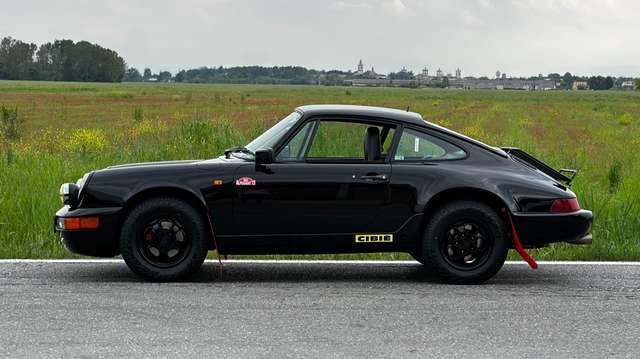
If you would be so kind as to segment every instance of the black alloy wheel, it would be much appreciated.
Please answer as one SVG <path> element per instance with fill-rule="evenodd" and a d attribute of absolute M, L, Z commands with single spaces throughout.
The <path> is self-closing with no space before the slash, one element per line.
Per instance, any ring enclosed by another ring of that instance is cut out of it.
<path fill-rule="evenodd" d="M 158 197 L 149 199 L 137 205 L 129 214 L 122 226 L 120 242 L 120 249 L 122 256 L 126 263 L 133 272 L 147 279 L 159 281 L 170 281 L 183 278 L 197 271 L 205 260 L 208 250 L 208 227 L 205 217 L 192 206 L 183 200 L 169 197 Z"/>
<path fill-rule="evenodd" d="M 468 219 L 457 223 L 452 226 L 440 238 L 439 245 L 441 253 L 447 262 L 452 266 L 461 270 L 472 270 L 483 265 L 486 262 L 493 247 L 494 237 L 488 235 L 482 224 L 476 222 L 472 219 Z"/>
<path fill-rule="evenodd" d="M 174 266 L 180 263 L 187 255 L 191 247 L 191 239 L 182 225 L 177 219 L 165 216 L 159 218 L 153 219 L 144 227 L 142 232 L 138 234 L 138 249 L 140 253 L 149 263 L 162 268 L 166 268 Z"/>
<path fill-rule="evenodd" d="M 434 273 L 446 282 L 458 284 L 479 284 L 493 277 L 501 268 L 505 262 L 510 245 L 507 229 L 504 221 L 492 207 L 484 203 L 475 201 L 456 201 L 444 205 L 431 214 L 426 225 L 421 245 L 421 261 L 427 270 Z"/>

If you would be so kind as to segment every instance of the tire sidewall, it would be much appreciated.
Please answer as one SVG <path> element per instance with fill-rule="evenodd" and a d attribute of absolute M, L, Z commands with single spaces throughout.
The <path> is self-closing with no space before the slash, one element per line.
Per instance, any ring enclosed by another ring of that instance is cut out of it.
<path fill-rule="evenodd" d="M 152 280 L 173 280 L 185 277 L 200 268 L 206 257 L 207 252 L 205 227 L 200 214 L 190 205 L 180 200 L 171 198 L 155 198 L 143 202 L 133 209 L 123 224 L 120 243 L 121 254 L 128 266 L 137 274 Z M 190 239 L 190 247 L 182 260 L 176 265 L 165 268 L 157 266 L 151 263 L 140 253 L 138 237 L 148 222 L 159 215 L 174 218 L 180 222 Z"/>
<path fill-rule="evenodd" d="M 474 202 L 458 202 L 445 206 L 439 210 L 427 224 L 423 240 L 422 256 L 429 267 L 448 282 L 471 284 L 480 283 L 494 276 L 500 269 L 504 263 L 509 249 L 504 223 L 492 208 L 483 204 Z M 447 261 L 440 248 L 440 240 L 453 225 L 466 219 L 471 220 L 481 226 L 488 236 L 492 237 L 492 245 L 487 258 L 478 267 L 471 269 L 463 269 L 457 268 Z"/>

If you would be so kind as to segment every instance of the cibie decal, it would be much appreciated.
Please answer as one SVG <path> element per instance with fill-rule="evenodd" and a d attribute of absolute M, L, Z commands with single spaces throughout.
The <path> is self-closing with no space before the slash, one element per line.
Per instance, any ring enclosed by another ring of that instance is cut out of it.
<path fill-rule="evenodd" d="M 256 185 L 256 181 L 254 178 L 248 177 L 241 177 L 237 179 L 236 178 L 235 184 L 238 186 L 254 186 Z"/>
<path fill-rule="evenodd" d="M 393 241 L 393 234 L 356 234 L 355 237 L 355 243 L 392 243 Z"/>

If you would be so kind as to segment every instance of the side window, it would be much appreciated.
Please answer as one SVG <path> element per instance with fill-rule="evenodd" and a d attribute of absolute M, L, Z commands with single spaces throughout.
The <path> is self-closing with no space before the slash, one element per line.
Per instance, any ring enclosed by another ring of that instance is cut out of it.
<path fill-rule="evenodd" d="M 304 125 L 295 135 L 289 142 L 288 144 L 284 146 L 277 156 L 275 160 L 282 161 L 298 161 L 304 159 L 305 151 L 308 146 L 308 144 L 315 122 L 313 121 Z"/>
<path fill-rule="evenodd" d="M 394 157 L 394 161 L 408 161 L 431 160 L 448 160 L 465 158 L 466 154 L 464 150 L 450 143 L 433 136 L 409 129 L 405 129 L 402 134 Z"/>
<path fill-rule="evenodd" d="M 355 159 L 364 160 L 364 135 L 368 126 L 366 124 L 345 122 L 321 121 L 317 129 L 307 157 L 311 159 L 318 158 L 328 158 Z"/>
<path fill-rule="evenodd" d="M 372 144 L 370 148 L 378 148 L 377 153 L 372 156 L 376 158 L 376 162 L 385 160 L 394 138 L 394 128 L 390 126 L 382 126 L 370 123 L 348 122 L 333 121 L 328 120 L 319 122 L 312 142 L 307 155 L 307 159 L 319 161 L 323 159 L 332 160 L 365 161 L 365 140 L 372 141 L 372 143 L 378 143 L 378 145 Z M 373 128 L 374 133 L 378 133 L 378 140 L 365 137 L 369 128 Z"/>

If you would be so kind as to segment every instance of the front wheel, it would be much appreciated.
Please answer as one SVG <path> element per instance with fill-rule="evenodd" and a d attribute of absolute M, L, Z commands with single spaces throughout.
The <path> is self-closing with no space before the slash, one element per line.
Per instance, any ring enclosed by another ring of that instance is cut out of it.
<path fill-rule="evenodd" d="M 422 254 L 425 266 L 447 282 L 462 284 L 479 284 L 493 277 L 502 267 L 506 259 L 509 247 L 507 234 L 504 223 L 494 209 L 482 203 L 470 201 L 458 201 L 446 205 L 439 209 L 429 221 L 426 227 L 423 239 Z"/>
<path fill-rule="evenodd" d="M 123 259 L 132 271 L 147 279 L 161 281 L 168 281 L 180 279 L 194 272 L 200 268 L 206 257 L 208 249 L 206 244 L 207 234 L 205 223 L 202 217 L 193 207 L 181 200 L 173 198 L 152 198 L 140 204 L 134 208 L 124 222 L 121 233 L 120 248 Z"/>

